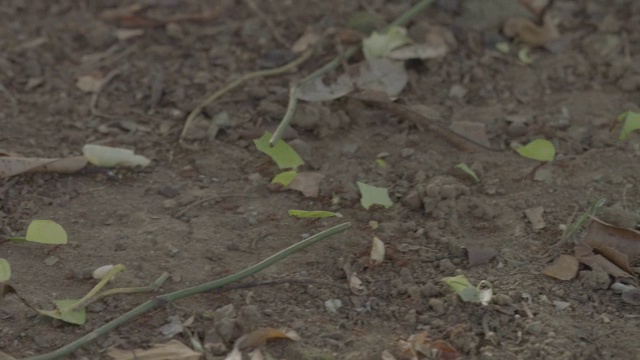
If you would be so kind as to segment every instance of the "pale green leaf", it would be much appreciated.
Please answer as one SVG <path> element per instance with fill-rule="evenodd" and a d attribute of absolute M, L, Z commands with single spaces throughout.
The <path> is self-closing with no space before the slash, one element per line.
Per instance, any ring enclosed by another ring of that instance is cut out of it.
<path fill-rule="evenodd" d="M 67 233 L 62 227 L 62 226 L 50 220 L 33 220 L 29 226 L 25 237 L 26 241 L 48 244 L 67 244 Z"/>
<path fill-rule="evenodd" d="M 113 167 L 117 166 L 132 167 L 138 166 L 145 167 L 150 164 L 150 160 L 142 155 L 136 155 L 132 150 L 91 144 L 87 144 L 82 148 L 83 155 L 88 161 L 97 166 L 106 167 Z"/>
<path fill-rule="evenodd" d="M 290 216 L 294 216 L 300 218 L 316 218 L 337 217 L 341 217 L 343 216 L 339 213 L 332 212 L 328 211 L 315 211 L 293 210 L 289 210 L 288 212 Z"/>
<path fill-rule="evenodd" d="M 271 183 L 278 183 L 284 186 L 288 186 L 291 182 L 296 177 L 297 173 L 295 170 L 289 170 L 291 171 L 286 171 L 278 174 L 272 179 Z"/>
<path fill-rule="evenodd" d="M 518 52 L 518 57 L 521 62 L 525 64 L 532 64 L 533 62 L 532 58 L 530 56 L 530 49 L 527 47 L 522 47 Z"/>
<path fill-rule="evenodd" d="M 516 148 L 516 151 L 523 157 L 535 160 L 542 161 L 552 161 L 555 157 L 555 150 L 554 146 L 550 141 L 542 139 L 536 139 L 531 142 L 527 145 Z"/>
<path fill-rule="evenodd" d="M 6 259 L 0 258 L 0 283 L 8 281 L 11 277 L 11 268 L 9 263 Z"/>
<path fill-rule="evenodd" d="M 283 140 L 278 141 L 274 146 L 270 146 L 269 141 L 272 135 L 270 132 L 266 132 L 260 139 L 254 140 L 257 149 L 271 157 L 280 169 L 294 169 L 303 164 L 304 162 L 294 149 Z"/>
<path fill-rule="evenodd" d="M 626 140 L 630 133 L 636 130 L 640 129 L 640 113 L 636 112 L 629 111 L 622 114 L 618 117 L 618 121 L 624 121 L 622 129 L 618 138 L 623 141 Z"/>
<path fill-rule="evenodd" d="M 455 167 L 460 169 L 464 172 L 471 176 L 478 184 L 480 181 L 479 177 L 477 176 L 475 172 L 464 163 L 460 163 L 456 165 L 455 166 Z"/>
<path fill-rule="evenodd" d="M 361 203 L 364 208 L 368 210 L 371 206 L 376 205 L 380 205 L 386 208 L 392 207 L 393 203 L 388 194 L 388 189 L 374 186 L 366 184 L 361 182 L 357 182 L 357 185 L 360 191 L 361 195 Z"/>
<path fill-rule="evenodd" d="M 479 292 L 477 288 L 472 285 L 464 275 L 460 275 L 453 277 L 446 277 L 441 280 L 455 291 L 462 300 L 466 302 L 477 302 L 479 298 Z"/>
<path fill-rule="evenodd" d="M 388 29 L 386 33 L 381 34 L 375 31 L 368 37 L 363 40 L 363 52 L 366 59 L 379 58 L 384 58 L 394 49 L 412 42 L 408 36 L 406 28 L 395 26 L 393 26 Z"/>
<path fill-rule="evenodd" d="M 55 310 L 44 310 L 36 309 L 41 314 L 64 321 L 65 322 L 78 325 L 83 325 L 86 321 L 86 313 L 85 308 L 81 308 L 76 310 L 68 311 L 61 312 L 61 310 L 69 307 L 75 304 L 80 300 L 77 299 L 70 299 L 66 300 L 59 300 L 53 301 L 57 309 Z"/>

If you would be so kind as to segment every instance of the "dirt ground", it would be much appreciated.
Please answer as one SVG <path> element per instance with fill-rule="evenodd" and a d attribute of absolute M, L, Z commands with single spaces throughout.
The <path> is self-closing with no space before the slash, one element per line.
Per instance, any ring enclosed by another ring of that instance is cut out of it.
<path fill-rule="evenodd" d="M 188 330 L 207 347 L 207 359 L 222 359 L 238 336 L 261 326 L 294 328 L 301 342 L 271 341 L 262 349 L 278 359 L 380 359 L 384 349 L 400 357 L 397 342 L 426 329 L 432 339 L 444 339 L 468 359 L 627 359 L 637 357 L 640 322 L 636 306 L 624 302 L 585 266 L 577 279 L 562 282 L 540 273 L 554 255 L 572 252 L 569 245 L 547 251 L 562 237 L 561 225 L 605 197 L 611 221 L 626 219 L 628 227 L 638 226 L 640 136 L 634 134 L 623 143 L 609 127 L 622 111 L 639 110 L 640 64 L 640 1 L 556 1 L 550 6 L 568 39 L 563 49 L 534 49 L 530 65 L 495 50 L 500 22 L 519 11 L 490 1 L 439 1 L 409 24 L 410 32 L 426 22 L 444 26 L 453 32 L 459 46 L 441 59 L 409 62 L 409 86 L 398 96 L 401 103 L 426 105 L 445 125 L 457 119 L 485 123 L 494 151 L 464 152 L 423 123 L 349 97 L 326 103 L 301 104 L 288 138 L 305 160 L 305 169 L 325 174 L 318 197 L 311 200 L 294 191 L 272 191 L 268 184 L 278 170 L 250 141 L 278 124 L 286 108 L 289 82 L 307 75 L 340 52 L 334 36 L 355 12 L 370 11 L 390 21 L 411 7 L 412 1 L 259 1 L 260 16 L 243 1 L 212 2 L 217 16 L 143 27 L 144 33 L 121 41 L 116 36 L 125 19 L 104 19 L 103 12 L 126 2 L 73 0 L 27 2 L 10 0 L 0 6 L 0 149 L 30 157 L 57 157 L 80 154 L 83 145 L 90 143 L 130 148 L 153 160 L 146 169 L 78 173 L 70 175 L 32 174 L 0 179 L 1 236 L 23 234 L 31 219 L 53 219 L 69 233 L 69 245 L 54 247 L 35 244 L 0 242 L 0 256 L 12 263 L 11 285 L 32 305 L 50 310 L 54 299 L 79 298 L 93 287 L 92 270 L 106 264 L 124 264 L 128 270 L 118 277 L 117 286 L 146 286 L 166 270 L 171 276 L 159 292 L 166 293 L 230 275 L 308 236 L 345 221 L 353 223 L 351 229 L 292 256 L 248 280 L 297 279 L 275 284 L 193 296 L 144 315 L 75 352 L 69 359 L 105 359 L 107 348 L 138 349 L 169 341 L 161 330 L 173 315 L 182 320 L 195 316 Z M 116 295 L 88 306 L 88 324 L 78 327 L 40 316 L 10 295 L 0 302 L 0 349 L 18 358 L 51 352 L 146 301 L 150 294 Z M 190 137 L 199 150 L 182 149 L 177 140 L 187 114 L 205 97 L 246 72 L 283 65 L 296 57 L 287 48 L 309 28 L 335 30 L 307 62 L 286 75 L 252 80 L 205 108 L 203 122 L 225 111 L 235 124 L 211 138 L 207 127 L 196 127 Z M 440 279 L 463 274 L 474 284 L 486 279 L 493 284 L 494 302 L 488 306 L 462 303 Z M 144 14 L 157 19 L 202 12 L 206 1 L 144 0 Z M 538 162 L 518 156 L 509 146 L 538 138 L 551 139 L 557 150 L 556 160 L 537 169 Z M 367 212 L 360 204 L 356 180 L 389 188 L 394 206 Z M 77 78 L 90 74 L 113 75 L 91 110 L 91 95 L 78 89 Z M 288 209 L 340 211 L 345 217 L 304 221 L 288 216 Z M 492 248 L 498 253 L 490 262 L 470 267 L 466 248 Z M 385 242 L 388 254 L 382 264 L 370 267 L 368 259 L 373 235 Z M 348 263 L 367 289 L 363 295 L 351 292 L 342 265 Z M 545 227 L 534 231 L 524 211 L 542 206 Z M 478 184 L 454 165 L 466 162 L 482 179 Z M 343 305 L 335 312 L 327 311 L 325 301 L 338 298 Z M 430 209 L 421 200 L 427 186 L 442 191 L 429 193 Z M 189 346 L 189 338 L 182 332 L 173 337 Z M 382 168 L 375 161 L 382 156 L 390 166 Z"/>

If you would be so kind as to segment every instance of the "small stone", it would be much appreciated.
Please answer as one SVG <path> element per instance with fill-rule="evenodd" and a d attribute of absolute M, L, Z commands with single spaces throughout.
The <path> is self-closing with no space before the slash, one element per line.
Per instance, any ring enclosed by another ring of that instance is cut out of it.
<path fill-rule="evenodd" d="M 179 190 L 176 186 L 168 184 L 164 186 L 159 190 L 159 194 L 167 198 L 172 198 L 176 197 L 181 194 Z"/>
<path fill-rule="evenodd" d="M 431 184 L 427 186 L 426 191 L 426 195 L 431 198 L 435 199 L 439 199 L 440 197 L 441 188 L 439 185 L 435 184 Z"/>
<path fill-rule="evenodd" d="M 590 289 L 596 290 L 603 289 L 608 289 L 610 285 L 611 281 L 608 273 L 604 271 L 596 270 L 584 270 L 579 272 L 579 281 L 585 288 Z"/>
<path fill-rule="evenodd" d="M 225 342 L 228 343 L 235 337 L 236 324 L 236 320 L 231 318 L 224 318 L 219 321 L 214 322 L 214 327 L 216 331 Z"/>
<path fill-rule="evenodd" d="M 498 305 L 503 306 L 509 305 L 513 303 L 513 300 L 509 295 L 505 294 L 496 294 L 493 298 L 493 302 Z"/>
<path fill-rule="evenodd" d="M 59 258 L 56 256 L 49 256 L 44 260 L 44 264 L 51 266 L 55 264 L 59 261 Z"/>
<path fill-rule="evenodd" d="M 454 272 L 456 268 L 454 264 L 452 263 L 450 259 L 443 259 L 438 262 L 438 269 L 443 272 L 446 273 L 450 274 Z"/>
<path fill-rule="evenodd" d="M 535 321 L 530 323 L 525 327 L 525 331 L 530 334 L 533 335 L 541 335 L 543 331 L 543 327 L 541 323 L 537 321 Z"/>
<path fill-rule="evenodd" d="M 402 267 L 400 271 L 400 275 L 403 283 L 409 285 L 414 283 L 414 279 L 412 274 L 410 270 L 406 267 Z"/>
<path fill-rule="evenodd" d="M 448 184 L 443 186 L 442 185 L 441 193 L 441 197 L 445 199 L 455 199 L 455 198 L 458 194 L 458 192 L 455 186 L 453 185 Z"/>
<path fill-rule="evenodd" d="M 342 306 L 342 301 L 339 299 L 329 299 L 324 302 L 324 306 L 326 311 L 330 313 L 337 313 L 338 311 Z"/>
<path fill-rule="evenodd" d="M 412 148 L 403 148 L 401 151 L 401 155 L 403 158 L 407 158 L 411 156 L 415 153 L 415 150 Z"/>
<path fill-rule="evenodd" d="M 127 244 L 123 242 L 119 241 L 117 242 L 116 242 L 114 247 L 114 251 L 119 252 L 128 250 L 127 249 Z"/>
<path fill-rule="evenodd" d="M 459 84 L 455 84 L 450 88 L 449 93 L 449 97 L 460 99 L 464 98 L 467 92 L 467 89 L 463 86 Z"/>
<path fill-rule="evenodd" d="M 237 320 L 237 325 L 239 326 L 243 333 L 247 333 L 253 330 L 259 326 L 262 320 L 262 316 L 259 311 L 257 305 L 248 305 L 240 308 Z"/>
<path fill-rule="evenodd" d="M 443 314 L 445 311 L 445 304 L 443 300 L 439 298 L 430 298 L 428 301 L 429 307 L 434 310 L 437 314 Z"/>
<path fill-rule="evenodd" d="M 402 199 L 402 203 L 412 210 L 416 210 L 421 208 L 423 206 L 422 201 L 422 200 L 419 193 L 415 190 L 410 192 Z"/>
<path fill-rule="evenodd" d="M 164 208 L 167 209 L 171 209 L 176 207 L 178 203 L 175 199 L 167 199 L 162 202 Z"/>

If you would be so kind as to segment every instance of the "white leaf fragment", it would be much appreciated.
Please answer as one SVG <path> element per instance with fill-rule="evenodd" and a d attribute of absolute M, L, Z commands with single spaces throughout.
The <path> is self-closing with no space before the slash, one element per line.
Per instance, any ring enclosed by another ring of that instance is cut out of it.
<path fill-rule="evenodd" d="M 97 166 L 106 167 L 113 167 L 118 166 L 133 167 L 138 166 L 145 167 L 150 164 L 150 160 L 142 155 L 137 155 L 131 150 L 120 148 L 109 147 L 100 145 L 87 144 L 82 149 L 84 157 L 91 163 Z"/>

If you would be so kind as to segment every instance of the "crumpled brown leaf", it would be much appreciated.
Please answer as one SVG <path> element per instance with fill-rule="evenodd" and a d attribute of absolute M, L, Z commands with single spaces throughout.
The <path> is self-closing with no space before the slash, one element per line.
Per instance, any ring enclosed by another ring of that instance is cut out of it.
<path fill-rule="evenodd" d="M 513 17 L 508 19 L 503 26 L 503 31 L 504 35 L 511 38 L 515 38 L 529 46 L 534 47 L 541 47 L 554 40 L 560 38 L 560 33 L 557 27 L 555 19 L 549 14 L 548 14 L 543 17 L 543 22 L 542 26 L 535 24 L 532 20 L 522 17 Z"/>
<path fill-rule="evenodd" d="M 634 274 L 629 262 L 635 260 L 640 254 L 640 232 L 632 229 L 618 227 L 611 225 L 596 218 L 593 216 L 587 232 L 581 242 L 593 248 L 593 250 L 614 264 L 619 268 L 632 275 Z"/>

